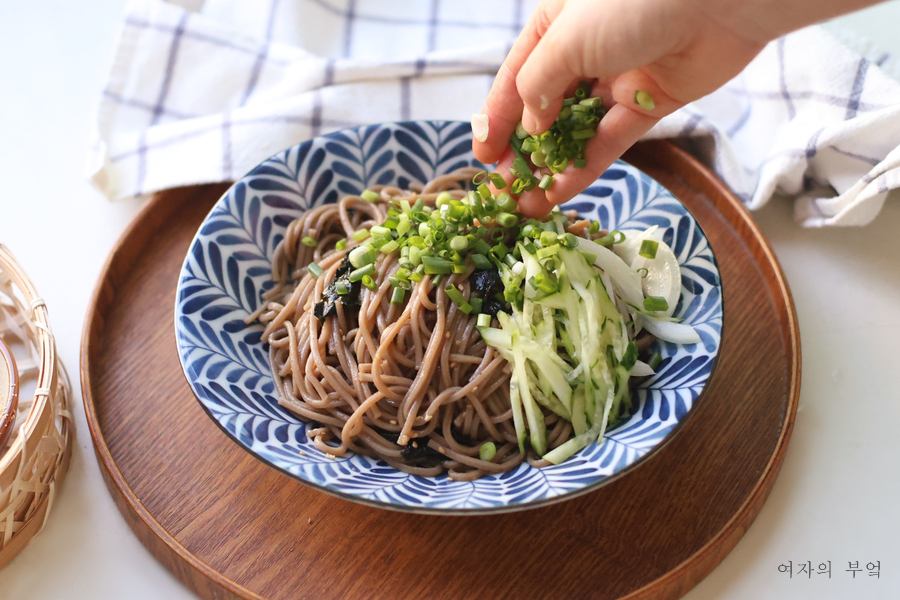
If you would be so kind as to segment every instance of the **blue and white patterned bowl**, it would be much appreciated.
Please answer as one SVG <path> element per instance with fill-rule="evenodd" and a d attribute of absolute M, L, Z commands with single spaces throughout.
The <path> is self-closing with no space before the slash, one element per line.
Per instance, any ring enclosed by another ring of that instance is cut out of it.
<path fill-rule="evenodd" d="M 408 475 L 374 459 L 353 454 L 332 460 L 316 449 L 306 435 L 307 425 L 278 404 L 259 324 L 245 325 L 243 319 L 257 308 L 262 290 L 268 289 L 272 255 L 288 224 L 310 207 L 333 202 L 345 194 L 357 194 L 372 184 L 393 184 L 402 188 L 467 165 L 482 166 L 472 157 L 470 124 L 455 122 L 406 122 L 369 126 L 331 134 L 303 143 L 268 159 L 233 186 L 214 206 L 192 243 L 179 279 L 175 320 L 178 351 L 186 378 L 205 410 L 231 438 L 262 461 L 315 488 L 346 499 L 375 506 L 405 511 L 447 514 L 493 513 L 541 506 L 593 490 L 635 466 L 665 440 L 689 412 L 711 374 L 720 343 L 723 309 L 717 264 L 703 232 L 681 203 L 659 184 L 630 165 L 618 161 L 595 184 L 567 205 L 610 230 L 659 226 L 681 263 L 684 292 L 675 314 L 698 330 L 703 343 L 689 346 L 658 343 L 663 360 L 657 372 L 638 387 L 630 418 L 609 433 L 602 445 L 594 444 L 560 465 L 539 469 L 524 464 L 512 471 L 467 483 Z"/>

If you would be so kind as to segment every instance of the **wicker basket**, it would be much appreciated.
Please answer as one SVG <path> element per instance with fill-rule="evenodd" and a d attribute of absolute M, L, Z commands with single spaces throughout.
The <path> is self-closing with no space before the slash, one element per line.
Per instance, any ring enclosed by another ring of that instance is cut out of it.
<path fill-rule="evenodd" d="M 71 387 L 66 373 L 56 354 L 55 342 L 49 325 L 47 309 L 28 277 L 5 247 L 0 243 L 0 337 L 13 352 L 18 369 L 19 387 L 18 413 L 9 440 L 0 450 L 0 568 L 9 563 L 27 543 L 42 529 L 68 467 L 74 433 L 74 425 L 70 409 Z"/>

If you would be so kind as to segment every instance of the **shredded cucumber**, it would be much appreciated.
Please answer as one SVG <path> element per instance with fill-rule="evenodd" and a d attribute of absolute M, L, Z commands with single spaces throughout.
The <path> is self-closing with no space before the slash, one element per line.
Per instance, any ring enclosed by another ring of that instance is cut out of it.
<path fill-rule="evenodd" d="M 496 314 L 500 328 L 478 327 L 484 341 L 496 349 L 511 364 L 510 391 L 513 419 L 520 451 L 525 452 L 526 439 L 536 453 L 555 465 L 597 440 L 601 443 L 608 428 L 618 420 L 631 404 L 628 380 L 633 375 L 653 373 L 647 364 L 637 360 L 637 347 L 628 339 L 644 327 L 663 339 L 676 338 L 680 340 L 700 339 L 691 327 L 667 321 L 665 316 L 653 315 L 642 309 L 644 298 L 640 276 L 614 252 L 597 243 L 565 233 L 563 216 L 555 212 L 552 220 L 509 252 L 519 260 L 498 261 L 506 300 L 510 303 L 510 311 Z M 575 437 L 548 452 L 547 428 L 541 406 L 571 422 Z"/>

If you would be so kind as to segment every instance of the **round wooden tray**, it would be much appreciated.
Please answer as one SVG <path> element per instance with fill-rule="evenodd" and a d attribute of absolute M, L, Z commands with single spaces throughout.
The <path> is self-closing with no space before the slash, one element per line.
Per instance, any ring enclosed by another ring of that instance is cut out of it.
<path fill-rule="evenodd" d="M 220 185 L 186 188 L 155 195 L 120 240 L 103 270 L 90 305 L 82 343 L 82 387 L 88 423 L 107 486 L 130 526 L 155 557 L 202 598 L 586 598 L 678 598 L 702 580 L 733 548 L 759 512 L 777 476 L 795 419 L 800 377 L 799 333 L 791 295 L 772 250 L 739 201 L 698 163 L 669 143 L 652 142 L 638 145 L 625 158 L 658 180 L 683 201 L 704 228 L 720 263 L 726 317 L 717 369 L 684 426 L 660 451 L 632 473 L 596 491 L 553 506 L 496 516 L 448 517 L 406 514 L 358 505 L 320 493 L 264 465 L 235 444 L 206 416 L 183 377 L 176 351 L 173 322 L 176 282 L 189 244 L 205 215 L 227 187 Z"/>

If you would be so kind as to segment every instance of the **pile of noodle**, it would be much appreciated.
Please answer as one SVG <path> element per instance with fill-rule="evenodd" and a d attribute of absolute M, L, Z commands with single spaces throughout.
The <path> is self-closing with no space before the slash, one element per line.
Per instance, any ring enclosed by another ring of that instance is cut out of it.
<path fill-rule="evenodd" d="M 428 274 L 411 288 L 402 304 L 391 304 L 390 276 L 399 268 L 397 252 L 377 256 L 374 291 L 361 287 L 359 312 L 335 302 L 336 314 L 320 322 L 312 313 L 343 259 L 356 244 L 351 241 L 343 251 L 335 251 L 335 243 L 360 229 L 382 224 L 393 200 L 407 199 L 412 205 L 419 197 L 432 206 L 439 191 L 448 190 L 456 199 L 466 195 L 457 182 L 470 179 L 479 169 L 463 169 L 431 181 L 419 190 L 402 190 L 391 187 L 374 188 L 383 200 L 373 204 L 357 196 L 348 196 L 333 204 L 312 209 L 290 224 L 275 253 L 271 277 L 277 285 L 265 294 L 263 305 L 255 315 L 266 326 L 263 338 L 270 346 L 269 359 L 280 404 L 312 425 L 308 432 L 316 447 L 331 456 L 343 456 L 349 451 L 377 458 L 402 471 L 432 477 L 446 472 L 453 480 L 468 480 L 514 468 L 528 458 L 518 448 L 509 396 L 509 364 L 482 340 L 476 328 L 476 314 L 466 314 L 456 308 L 443 289 L 450 283 L 457 287 L 467 301 L 470 296 L 469 270 L 462 274 L 445 275 L 436 287 Z M 572 425 L 549 410 L 543 410 L 551 449 L 571 438 Z M 497 453 L 490 461 L 479 459 L 479 448 L 488 441 L 495 443 Z M 306 266 L 315 261 L 325 272 L 317 278 L 307 272 Z M 314 248 L 300 242 L 309 236 L 318 242 Z"/>

